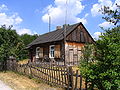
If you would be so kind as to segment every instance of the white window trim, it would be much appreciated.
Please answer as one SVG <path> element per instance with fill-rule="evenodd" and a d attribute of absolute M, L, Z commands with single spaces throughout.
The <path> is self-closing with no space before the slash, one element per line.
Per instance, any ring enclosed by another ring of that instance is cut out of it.
<path fill-rule="evenodd" d="M 39 58 L 38 52 L 39 52 L 41 51 L 37 51 L 37 49 L 40 49 L 40 47 L 36 47 L 36 54 L 35 57 L 38 58 Z"/>
<path fill-rule="evenodd" d="M 55 45 L 50 45 L 49 48 L 49 58 L 53 58 L 55 57 L 51 57 L 51 47 L 54 47 L 54 56 L 55 54 Z"/>

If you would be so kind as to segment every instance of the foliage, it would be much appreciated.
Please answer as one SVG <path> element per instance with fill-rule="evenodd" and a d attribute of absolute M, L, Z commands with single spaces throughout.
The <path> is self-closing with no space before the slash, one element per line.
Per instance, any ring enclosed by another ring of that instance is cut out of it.
<path fill-rule="evenodd" d="M 98 40 L 96 45 L 97 49 L 97 54 L 96 58 L 99 62 L 98 61 L 99 67 L 102 70 L 99 73 L 100 78 L 104 80 L 102 80 L 103 87 L 104 85 L 106 89 L 111 90 L 116 90 L 120 89 L 120 76 L 119 78 L 120 74 L 120 27 L 115 27 L 117 28 L 113 28 L 112 30 L 106 30 L 106 33 L 103 33 L 102 37 L 101 35 L 101 40 Z"/>
<path fill-rule="evenodd" d="M 106 16 L 102 18 L 109 22 L 114 23 L 114 25 L 120 24 L 120 5 L 116 4 L 116 8 L 117 9 L 113 10 L 109 7 L 103 6 L 105 7 L 101 8 L 100 12 L 101 10 L 102 14 L 106 15 Z"/>
<path fill-rule="evenodd" d="M 17 34 L 15 30 L 11 30 L 11 27 L 13 26 L 9 26 L 9 28 L 5 28 L 7 27 L 4 25 L 2 25 L 0 29 L 0 61 L 2 61 L 7 60 L 9 56 L 13 56 L 17 58 L 19 60 L 25 59 L 28 58 L 28 51 L 26 50 L 25 49 L 26 46 L 31 42 L 39 36 L 36 35 L 30 35 L 26 34 L 22 35 L 21 36 Z"/>
<path fill-rule="evenodd" d="M 92 89 L 96 87 L 100 90 L 120 90 L 120 24 L 119 26 L 120 18 L 120 7 L 118 4 L 116 10 L 110 10 L 110 8 L 105 6 L 102 9 L 102 13 L 106 15 L 108 15 L 102 18 L 109 22 L 114 23 L 114 25 L 117 25 L 114 28 L 105 30 L 100 37 L 100 39 L 96 41 L 95 45 L 91 46 L 88 45 L 84 47 L 82 51 L 83 51 L 83 56 L 81 57 L 80 70 L 82 75 L 86 78 L 89 85 L 89 89 L 94 90 Z"/>
<path fill-rule="evenodd" d="M 20 36 L 20 37 L 26 47 L 28 44 L 29 44 L 39 36 L 36 34 L 34 35 L 24 34 Z"/>
<path fill-rule="evenodd" d="M 21 40 L 20 40 L 19 36 L 16 32 L 15 30 L 11 30 L 3 28 L 0 28 L 0 60 L 2 61 L 7 60 L 8 57 L 12 55 L 13 56 L 17 57 L 18 58 L 21 51 L 23 47 L 22 48 L 23 44 Z"/>
<path fill-rule="evenodd" d="M 91 44 L 89 47 L 89 45 L 84 47 L 83 52 L 82 61 L 80 65 L 81 74 L 86 78 L 89 80 L 87 81 L 91 83 L 91 87 L 89 88 L 96 86 L 101 90 L 119 90 L 120 88 L 120 27 L 116 27 L 111 30 L 106 30 L 105 33 L 103 33 L 98 41 L 96 41 L 96 44 L 91 47 Z M 92 52 L 97 51 L 94 53 Z"/>
<path fill-rule="evenodd" d="M 20 36 L 21 41 L 22 39 L 23 44 L 23 48 L 24 48 L 21 53 L 21 55 L 20 53 L 21 57 L 20 60 L 29 58 L 28 55 L 29 57 L 28 52 L 29 54 L 28 50 L 25 50 L 25 47 L 39 36 L 37 34 L 33 35 L 24 34 Z"/>

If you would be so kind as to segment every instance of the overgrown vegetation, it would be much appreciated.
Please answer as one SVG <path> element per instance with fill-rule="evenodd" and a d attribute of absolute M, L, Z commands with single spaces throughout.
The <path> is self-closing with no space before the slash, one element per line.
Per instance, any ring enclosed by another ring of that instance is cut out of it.
<path fill-rule="evenodd" d="M 20 38 L 22 41 L 24 45 L 23 44 L 23 49 L 26 49 L 24 48 L 39 36 L 36 34 L 34 35 L 24 34 L 20 36 Z M 22 50 L 22 53 L 19 55 L 21 55 L 19 59 L 21 60 L 30 58 L 28 57 L 29 55 L 28 54 L 28 50 Z"/>
<path fill-rule="evenodd" d="M 21 36 L 17 34 L 15 30 L 11 30 L 11 28 L 7 28 L 4 26 L 3 25 L 0 29 L 0 61 L 4 61 L 8 59 L 9 56 L 13 56 L 17 58 L 19 60 L 28 58 L 28 51 L 26 50 L 25 49 L 26 46 L 35 39 L 37 38 L 37 35 L 30 35 L 26 34 L 22 35 Z"/>
<path fill-rule="evenodd" d="M 100 90 L 120 90 L 120 27 L 119 23 L 120 19 L 120 14 L 118 15 L 116 15 L 116 11 L 118 13 L 120 13 L 120 7 L 118 6 L 117 6 L 118 8 L 114 11 L 113 11 L 108 8 L 105 7 L 101 10 L 105 10 L 103 12 L 108 15 L 104 19 L 115 24 L 116 26 L 110 29 L 104 30 L 104 32 L 96 42 L 94 45 L 86 45 L 83 49 L 83 56 L 81 58 L 80 69 L 81 73 L 86 80 L 89 85 L 88 89 L 93 90 L 94 88 L 98 88 Z"/>

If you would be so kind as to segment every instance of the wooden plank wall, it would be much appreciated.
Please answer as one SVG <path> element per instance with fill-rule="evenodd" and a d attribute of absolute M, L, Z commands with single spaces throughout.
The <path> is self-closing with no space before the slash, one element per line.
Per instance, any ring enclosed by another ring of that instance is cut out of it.
<path fill-rule="evenodd" d="M 75 65 L 76 64 L 77 65 L 79 63 L 81 54 L 83 53 L 81 53 L 81 49 L 84 45 L 85 44 L 78 43 L 67 42 L 65 45 L 65 49 L 66 47 L 65 52 L 66 56 L 65 54 L 65 60 L 66 64 L 71 65 Z"/>
<path fill-rule="evenodd" d="M 66 40 L 72 42 L 86 43 L 93 43 L 94 42 L 90 35 L 85 28 L 81 25 L 79 26 L 74 30 L 67 36 Z M 81 37 L 81 31 L 83 33 Z"/>

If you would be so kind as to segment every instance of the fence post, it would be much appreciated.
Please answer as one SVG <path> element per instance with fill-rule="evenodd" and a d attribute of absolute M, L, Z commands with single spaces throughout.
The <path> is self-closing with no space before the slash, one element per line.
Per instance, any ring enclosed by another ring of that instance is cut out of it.
<path fill-rule="evenodd" d="M 86 76 L 85 83 L 85 90 L 87 90 L 87 85 L 88 81 L 87 83 L 87 78 Z"/>
<path fill-rule="evenodd" d="M 78 70 L 76 70 L 76 74 L 75 85 L 75 90 L 77 90 L 77 86 L 78 76 Z M 81 90 L 81 89 L 80 88 L 80 90 Z"/>
<path fill-rule="evenodd" d="M 32 67 L 30 63 L 29 66 L 29 74 L 30 78 L 34 77 L 32 75 L 32 68 L 30 67 Z"/>
<path fill-rule="evenodd" d="M 6 62 L 6 66 L 5 66 L 7 70 L 11 70 L 15 71 L 16 66 L 17 62 L 15 57 L 11 56 L 10 56 Z"/>
<path fill-rule="evenodd" d="M 80 74 L 80 90 L 82 90 L 82 76 Z"/>
<path fill-rule="evenodd" d="M 68 90 L 73 90 L 73 71 L 71 66 L 70 65 L 69 70 L 68 74 L 69 72 L 68 77 L 68 83 L 69 85 Z"/>

